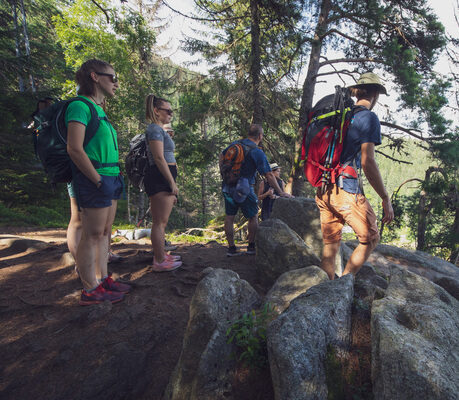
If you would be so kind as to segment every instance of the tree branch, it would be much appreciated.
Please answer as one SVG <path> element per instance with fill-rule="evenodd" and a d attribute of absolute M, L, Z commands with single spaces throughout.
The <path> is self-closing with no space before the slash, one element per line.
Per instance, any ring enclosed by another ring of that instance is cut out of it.
<path fill-rule="evenodd" d="M 237 17 L 215 18 L 204 18 L 188 15 L 181 12 L 177 10 L 172 7 L 164 0 L 162 0 L 162 3 L 168 8 L 175 13 L 186 18 L 198 21 L 209 22 L 216 22 L 233 21 L 242 19 L 246 17 L 246 16 Z M 207 12 L 211 15 L 213 13 L 209 10 L 207 9 L 203 10 Z"/>
<path fill-rule="evenodd" d="M 371 49 L 375 48 L 375 46 L 371 46 L 367 43 L 363 41 L 359 40 L 354 37 L 352 37 L 338 30 L 333 28 L 326 32 L 322 35 L 320 36 L 322 40 L 323 39 L 328 36 L 334 33 L 335 33 L 349 40 L 350 41 L 354 42 Z"/>
<path fill-rule="evenodd" d="M 417 132 L 422 133 L 422 131 L 415 129 L 411 129 L 400 126 L 393 123 L 382 121 L 380 122 L 382 126 L 386 126 L 394 129 L 399 130 L 411 136 L 421 140 L 424 141 L 429 142 L 437 140 L 444 140 L 444 137 L 440 136 L 434 137 L 425 138 L 422 136 L 415 133 L 413 132 Z"/>
<path fill-rule="evenodd" d="M 411 165 L 414 163 L 410 162 L 401 160 L 399 160 L 388 155 L 378 150 L 375 150 L 376 153 L 380 154 L 385 157 L 391 160 L 396 162 L 406 164 Z"/>
<path fill-rule="evenodd" d="M 344 58 L 332 60 L 328 60 L 320 63 L 319 68 L 324 67 L 322 66 L 338 63 L 353 63 L 370 62 L 379 63 L 388 65 L 389 64 L 382 59 L 379 59 L 371 57 L 366 57 L 368 58 Z"/>
<path fill-rule="evenodd" d="M 94 4 L 105 14 L 107 21 L 108 24 L 110 24 L 110 20 L 107 10 L 105 9 L 99 4 L 94 0 L 91 0 L 93 4 Z"/>

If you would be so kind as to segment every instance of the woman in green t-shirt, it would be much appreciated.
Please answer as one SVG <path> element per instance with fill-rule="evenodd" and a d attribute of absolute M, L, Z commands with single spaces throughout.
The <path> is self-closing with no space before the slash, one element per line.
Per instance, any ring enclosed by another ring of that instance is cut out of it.
<path fill-rule="evenodd" d="M 65 116 L 67 127 L 67 151 L 76 168 L 73 178 L 73 183 L 81 213 L 83 232 L 76 254 L 76 262 L 83 288 L 80 300 L 81 305 L 95 304 L 108 300 L 114 303 L 122 300 L 131 287 L 125 284 L 113 281 L 108 274 L 107 264 L 108 246 L 107 236 L 111 230 L 116 211 L 117 203 L 123 189 L 118 162 L 119 155 L 116 132 L 108 120 L 101 106 L 106 98 L 113 97 L 119 86 L 115 72 L 112 66 L 104 61 L 93 59 L 84 63 L 76 73 L 76 81 L 79 86 L 79 96 L 93 104 L 100 122 L 99 127 L 91 140 L 84 145 L 86 129 L 92 117 L 90 107 L 83 101 L 72 101 L 68 107 Z M 100 281 L 96 275 L 100 274 Z"/>

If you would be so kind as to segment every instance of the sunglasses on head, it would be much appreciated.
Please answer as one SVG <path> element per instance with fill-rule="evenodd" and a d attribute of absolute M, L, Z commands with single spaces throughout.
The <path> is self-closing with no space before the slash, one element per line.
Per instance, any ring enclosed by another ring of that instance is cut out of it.
<path fill-rule="evenodd" d="M 114 83 L 118 82 L 118 76 L 117 78 L 116 74 L 112 74 L 100 72 L 96 72 L 95 70 L 95 72 L 97 75 L 106 76 L 110 77 L 112 81 L 112 83 Z"/>
<path fill-rule="evenodd" d="M 165 111 L 168 115 L 172 115 L 173 114 L 173 110 L 172 109 L 162 108 L 159 107 L 156 109 Z"/>

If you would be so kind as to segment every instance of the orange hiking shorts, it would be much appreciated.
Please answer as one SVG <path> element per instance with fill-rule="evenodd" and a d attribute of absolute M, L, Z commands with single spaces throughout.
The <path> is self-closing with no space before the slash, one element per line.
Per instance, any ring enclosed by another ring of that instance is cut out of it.
<path fill-rule="evenodd" d="M 358 238 L 359 242 L 364 244 L 374 240 L 379 240 L 379 234 L 376 220 L 376 216 L 371 206 L 364 195 L 349 193 L 335 185 L 330 185 L 326 193 L 322 195 L 317 194 L 315 199 L 320 211 L 320 216 L 323 239 L 323 243 L 335 243 L 341 240 L 343 226 L 346 223 L 353 229 Z"/>

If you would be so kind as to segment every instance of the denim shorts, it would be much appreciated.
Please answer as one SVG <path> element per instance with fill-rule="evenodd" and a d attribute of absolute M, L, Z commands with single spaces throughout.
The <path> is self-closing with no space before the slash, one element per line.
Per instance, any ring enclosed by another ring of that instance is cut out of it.
<path fill-rule="evenodd" d="M 257 197 L 254 192 L 253 188 L 252 186 L 250 192 L 244 202 L 240 203 L 235 202 L 229 193 L 223 192 L 224 199 L 225 203 L 225 211 L 226 215 L 232 216 L 236 214 L 239 208 L 240 208 L 244 216 L 249 219 L 257 215 L 258 211 L 258 201 Z"/>
<path fill-rule="evenodd" d="M 124 185 L 123 178 L 121 175 L 115 176 L 111 176 L 101 175 L 102 184 L 99 188 L 83 174 L 78 171 L 75 175 L 72 182 L 74 189 L 78 195 L 77 198 L 78 203 L 81 208 L 101 208 L 110 207 L 112 204 L 112 200 L 117 200 L 122 196 Z"/>

